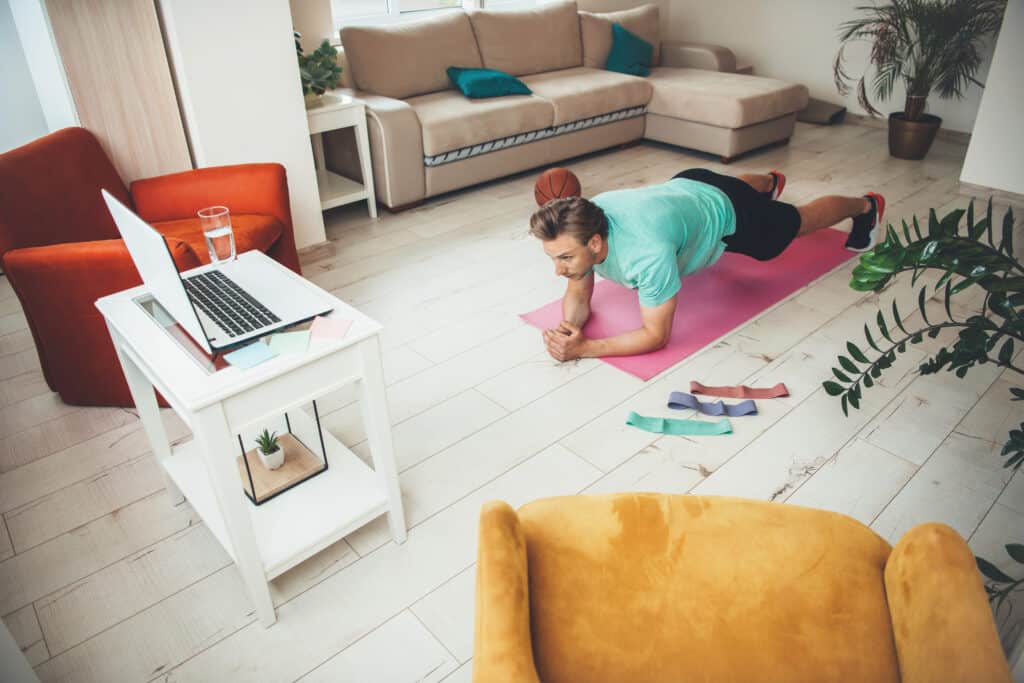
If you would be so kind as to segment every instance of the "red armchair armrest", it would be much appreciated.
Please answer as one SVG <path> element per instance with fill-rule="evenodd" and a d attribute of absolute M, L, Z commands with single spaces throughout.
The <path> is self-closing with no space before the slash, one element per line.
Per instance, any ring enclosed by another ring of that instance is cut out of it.
<path fill-rule="evenodd" d="M 80 405 L 133 405 L 105 323 L 94 302 L 99 298 L 141 284 L 141 279 L 122 240 L 100 240 L 11 250 L 3 256 L 3 266 L 21 303 L 36 345 L 44 375 L 50 387 L 59 393 L 66 403 Z M 201 264 L 188 243 L 168 239 L 168 245 L 179 270 L 185 270 Z"/>
<path fill-rule="evenodd" d="M 136 211 L 148 223 L 195 218 L 199 209 L 214 205 L 226 205 L 232 213 L 267 215 L 274 216 L 284 227 L 283 233 L 267 254 L 301 275 L 295 244 L 285 169 L 278 163 L 256 163 L 198 169 L 132 182 L 130 189 Z"/>

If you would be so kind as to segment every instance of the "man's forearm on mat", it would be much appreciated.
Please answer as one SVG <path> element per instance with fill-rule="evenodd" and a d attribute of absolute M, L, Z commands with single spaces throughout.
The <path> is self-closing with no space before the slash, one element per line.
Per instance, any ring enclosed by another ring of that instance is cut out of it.
<path fill-rule="evenodd" d="M 583 327 L 590 316 L 590 306 L 588 301 L 582 301 L 570 295 L 566 295 L 563 299 L 562 305 L 563 319 L 579 327 Z"/>
<path fill-rule="evenodd" d="M 582 356 L 587 357 L 598 357 L 636 355 L 658 350 L 664 347 L 668 341 L 667 336 L 663 337 L 655 332 L 646 328 L 640 328 L 616 336 L 602 339 L 588 339 L 584 346 Z"/>

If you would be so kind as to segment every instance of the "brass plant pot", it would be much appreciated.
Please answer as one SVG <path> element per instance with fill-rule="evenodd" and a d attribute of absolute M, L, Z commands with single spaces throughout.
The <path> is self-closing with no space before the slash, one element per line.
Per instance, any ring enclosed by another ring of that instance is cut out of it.
<path fill-rule="evenodd" d="M 928 114 L 920 114 L 920 120 L 914 121 L 907 121 L 903 112 L 890 113 L 888 134 L 889 150 L 892 157 L 911 160 L 919 160 L 924 158 L 932 145 L 942 121 L 940 117 Z"/>

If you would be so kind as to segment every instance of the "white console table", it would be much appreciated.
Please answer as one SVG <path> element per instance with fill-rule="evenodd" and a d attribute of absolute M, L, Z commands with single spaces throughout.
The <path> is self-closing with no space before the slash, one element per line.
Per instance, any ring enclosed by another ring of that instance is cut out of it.
<path fill-rule="evenodd" d="M 377 218 L 377 213 L 364 105 L 347 95 L 327 92 L 321 102 L 307 109 L 308 124 L 312 142 L 320 201 L 322 210 L 362 200 L 367 200 L 370 217 Z M 327 170 L 323 148 L 322 133 L 349 127 L 353 127 L 363 180 L 362 184 Z"/>
<path fill-rule="evenodd" d="M 337 298 L 331 316 L 354 321 L 344 339 L 311 341 L 306 353 L 278 356 L 245 371 L 229 366 L 214 372 L 169 333 L 169 320 L 158 321 L 142 304 L 152 299 L 142 285 L 101 299 L 95 303 L 106 321 L 147 437 L 162 470 L 172 505 L 187 499 L 237 565 L 263 626 L 270 626 L 276 619 L 267 582 L 379 516 L 387 514 L 392 538 L 401 544 L 407 536 L 394 457 L 378 341 L 380 325 Z M 308 444 L 319 444 L 315 420 L 303 410 L 314 400 L 354 382 L 357 386 L 373 463 L 372 469 L 328 432 L 321 431 L 329 469 L 256 506 L 244 495 L 237 459 L 240 454 L 239 434 L 249 441 L 257 430 L 288 412 L 291 432 Z M 158 390 L 192 431 L 193 439 L 171 449 L 160 415 L 154 389 Z M 255 250 L 240 255 L 238 259 L 266 259 L 293 277 L 296 288 L 316 286 Z"/>

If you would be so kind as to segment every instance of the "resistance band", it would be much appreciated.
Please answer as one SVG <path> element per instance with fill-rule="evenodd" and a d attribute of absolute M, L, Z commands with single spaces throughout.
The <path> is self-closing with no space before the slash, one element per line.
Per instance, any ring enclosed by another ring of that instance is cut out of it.
<path fill-rule="evenodd" d="M 696 394 L 704 394 L 730 398 L 757 399 L 764 399 L 789 396 L 789 392 L 784 383 L 779 383 L 769 388 L 752 388 L 744 385 L 736 386 L 720 386 L 716 387 L 706 386 L 698 382 L 690 381 L 690 392 Z"/>
<path fill-rule="evenodd" d="M 755 402 L 749 399 L 733 405 L 726 405 L 722 401 L 702 402 L 691 394 L 683 392 L 673 391 L 669 398 L 668 407 L 675 410 L 694 409 L 706 415 L 717 416 L 725 414 L 730 417 L 737 417 L 745 415 L 754 415 L 758 413 Z"/>
<path fill-rule="evenodd" d="M 715 422 L 642 416 L 635 412 L 631 412 L 625 424 L 650 432 L 673 435 L 720 435 L 732 433 L 731 424 L 727 418 Z"/>

